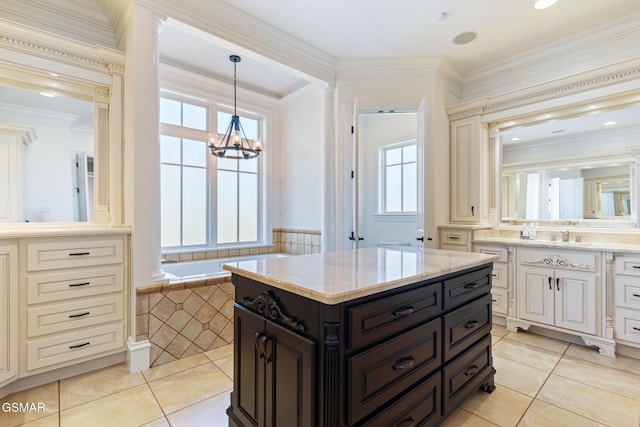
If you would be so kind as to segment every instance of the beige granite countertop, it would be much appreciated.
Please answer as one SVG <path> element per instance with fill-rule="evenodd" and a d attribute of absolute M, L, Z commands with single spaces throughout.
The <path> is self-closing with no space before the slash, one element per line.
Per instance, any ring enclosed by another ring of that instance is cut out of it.
<path fill-rule="evenodd" d="M 640 244 L 611 242 L 595 242 L 591 241 L 583 242 L 568 241 L 568 242 L 539 239 L 529 240 L 516 238 L 500 237 L 481 237 L 472 239 L 474 244 L 503 244 L 526 247 L 534 247 L 558 249 L 595 250 L 600 251 L 617 252 L 640 253 Z"/>
<path fill-rule="evenodd" d="M 99 225 L 92 223 L 43 223 L 31 222 L 29 223 L 20 223 L 4 224 L 0 225 L 0 239 L 21 238 L 44 237 L 72 236 L 85 235 L 127 234 L 132 232 L 131 228 L 127 226 L 119 226 Z"/>
<path fill-rule="evenodd" d="M 413 283 L 488 263 L 498 258 L 492 255 L 411 247 L 394 247 L 392 248 L 366 248 L 357 250 L 330 252 L 289 257 L 251 260 L 225 264 L 224 269 L 236 274 L 327 304 L 335 304 L 392 289 Z"/>

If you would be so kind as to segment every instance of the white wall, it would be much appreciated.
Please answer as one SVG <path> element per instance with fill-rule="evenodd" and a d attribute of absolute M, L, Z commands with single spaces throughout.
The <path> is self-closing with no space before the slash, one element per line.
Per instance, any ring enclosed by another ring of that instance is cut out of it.
<path fill-rule="evenodd" d="M 321 88 L 313 88 L 283 100 L 281 111 L 280 142 L 278 151 L 280 170 L 274 170 L 276 180 L 273 185 L 278 187 L 280 200 L 280 216 L 274 220 L 274 227 L 281 227 L 308 230 L 322 230 L 323 200 L 324 146 L 323 137 L 323 97 Z"/>

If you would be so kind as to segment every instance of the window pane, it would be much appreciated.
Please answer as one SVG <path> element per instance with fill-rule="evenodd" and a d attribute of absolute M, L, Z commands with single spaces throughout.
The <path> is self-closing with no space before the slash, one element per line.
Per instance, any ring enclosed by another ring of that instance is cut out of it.
<path fill-rule="evenodd" d="M 161 143 L 161 154 L 161 163 L 167 163 L 180 164 L 180 138 L 173 137 L 161 135 L 160 139 Z"/>
<path fill-rule="evenodd" d="M 402 167 L 398 165 L 386 167 L 385 182 L 385 212 L 400 212 L 402 208 L 401 203 L 401 172 Z"/>
<path fill-rule="evenodd" d="M 160 98 L 160 122 L 179 126 L 181 125 L 181 104 L 180 102 L 164 98 Z"/>
<path fill-rule="evenodd" d="M 217 159 L 218 165 L 218 169 L 237 171 L 238 167 L 238 164 L 239 160 L 233 159 L 223 158 L 219 158 Z"/>
<path fill-rule="evenodd" d="M 239 192 L 240 208 L 240 234 L 239 239 L 241 242 L 258 241 L 258 194 L 257 175 L 253 174 L 241 173 L 239 177 L 240 185 Z"/>
<path fill-rule="evenodd" d="M 207 144 L 205 142 L 187 139 L 183 139 L 183 164 L 193 166 L 205 167 L 206 165 Z"/>
<path fill-rule="evenodd" d="M 180 209 L 180 167 L 171 165 L 161 165 L 161 244 L 163 247 L 180 245 L 180 226 L 181 222 Z"/>
<path fill-rule="evenodd" d="M 240 117 L 240 122 L 245 134 L 248 139 L 255 140 L 258 136 L 258 121 L 254 119 L 244 118 L 246 117 Z"/>
<path fill-rule="evenodd" d="M 414 145 L 403 146 L 403 161 L 404 163 L 411 162 L 415 162 L 417 158 L 416 151 L 418 146 Z"/>
<path fill-rule="evenodd" d="M 238 162 L 239 169 L 240 171 L 245 172 L 257 173 L 258 167 L 258 158 L 260 157 L 256 157 L 256 158 L 245 160 L 244 159 Z"/>
<path fill-rule="evenodd" d="M 220 111 L 219 111 L 217 115 L 217 133 L 221 134 L 225 134 L 230 124 L 232 116 L 232 114 Z"/>
<path fill-rule="evenodd" d="M 183 170 L 183 184 L 182 188 L 183 192 L 183 245 L 201 245 L 206 243 L 206 216 L 207 212 L 206 205 L 207 198 L 206 189 L 206 169 L 186 167 Z"/>
<path fill-rule="evenodd" d="M 416 163 L 404 164 L 403 171 L 403 185 L 402 194 L 403 198 L 402 203 L 402 212 L 415 212 L 417 207 L 417 172 Z"/>
<path fill-rule="evenodd" d="M 205 131 L 208 129 L 207 122 L 207 108 L 195 105 L 185 103 L 183 106 L 183 127 L 191 128 Z"/>
<path fill-rule="evenodd" d="M 218 243 L 228 243 L 237 242 L 237 200 L 238 195 L 237 180 L 237 172 L 218 171 L 218 189 L 217 212 L 217 239 Z"/>
<path fill-rule="evenodd" d="M 386 150 L 386 159 L 385 164 L 388 165 L 398 164 L 401 163 L 401 155 L 402 149 L 400 146 L 399 148 L 389 149 Z"/>

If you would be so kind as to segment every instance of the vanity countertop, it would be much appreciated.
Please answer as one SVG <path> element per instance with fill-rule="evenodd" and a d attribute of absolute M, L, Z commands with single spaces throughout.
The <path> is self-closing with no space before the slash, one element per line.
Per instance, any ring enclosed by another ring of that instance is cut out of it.
<path fill-rule="evenodd" d="M 0 229 L 0 239 L 47 237 L 76 236 L 85 235 L 131 234 L 132 229 L 126 226 L 103 226 L 92 223 L 26 223 L 4 224 Z"/>
<path fill-rule="evenodd" d="M 289 257 L 251 260 L 225 264 L 224 269 L 236 274 L 327 304 L 335 304 L 407 285 L 491 262 L 498 257 L 491 255 L 411 247 L 395 247 L 391 248 L 367 248 L 355 250 L 330 252 Z"/>
<path fill-rule="evenodd" d="M 589 241 L 576 242 L 572 241 L 564 242 L 560 240 L 553 241 L 549 240 L 539 239 L 530 240 L 524 239 L 505 237 L 479 237 L 473 239 L 473 244 L 503 244 L 527 247 L 534 247 L 558 249 L 593 250 L 613 252 L 617 252 L 640 253 L 640 243 L 599 242 Z"/>

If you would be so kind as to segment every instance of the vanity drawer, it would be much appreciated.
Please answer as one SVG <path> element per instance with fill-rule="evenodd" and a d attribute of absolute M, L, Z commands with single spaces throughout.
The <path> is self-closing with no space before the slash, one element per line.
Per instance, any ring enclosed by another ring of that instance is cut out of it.
<path fill-rule="evenodd" d="M 52 333 L 62 332 L 81 327 L 85 327 L 123 319 L 124 309 L 124 294 L 102 297 L 88 298 L 67 303 L 46 305 L 27 309 L 27 334 L 29 338 Z"/>
<path fill-rule="evenodd" d="M 121 322 L 98 327 L 84 329 L 64 334 L 50 336 L 45 338 L 27 341 L 27 370 L 33 370 L 67 362 L 72 362 L 101 353 L 115 351 L 124 347 L 124 323 Z"/>
<path fill-rule="evenodd" d="M 113 238 L 101 238 L 64 240 L 52 242 L 28 242 L 27 247 L 27 270 L 32 271 L 105 265 L 110 264 L 123 263 L 124 257 L 124 239 L 115 237 Z"/>
<path fill-rule="evenodd" d="M 373 412 L 426 376 L 439 367 L 441 363 L 441 348 L 440 339 L 441 319 L 437 319 L 417 327 L 349 359 L 348 364 L 348 391 L 349 401 L 348 410 L 350 424 L 356 423 L 368 414 Z"/>
<path fill-rule="evenodd" d="M 485 245 L 474 245 L 474 252 L 484 253 L 491 255 L 495 255 L 499 257 L 496 262 L 508 263 L 508 251 L 506 247 L 499 246 Z"/>
<path fill-rule="evenodd" d="M 419 385 L 377 416 L 362 425 L 365 427 L 388 427 L 417 426 L 426 427 L 435 425 L 440 420 L 441 406 L 441 398 L 440 394 L 441 384 L 441 373 L 437 372 Z"/>
<path fill-rule="evenodd" d="M 470 243 L 470 232 L 465 230 L 463 231 L 458 231 L 443 229 L 441 232 L 441 243 L 449 245 L 466 246 Z"/>
<path fill-rule="evenodd" d="M 444 337 L 443 354 L 445 362 L 456 356 L 484 336 L 490 333 L 491 329 L 491 305 L 492 295 L 489 294 L 479 299 L 443 316 L 443 331 Z"/>
<path fill-rule="evenodd" d="M 471 393 L 476 391 L 482 383 L 493 370 L 491 352 L 491 336 L 488 335 L 470 349 L 461 355 L 447 366 L 443 369 L 443 415 L 446 415 Z"/>
<path fill-rule="evenodd" d="M 348 341 L 348 349 L 358 348 L 389 336 L 394 335 L 415 325 L 437 316 L 442 311 L 442 282 L 437 282 L 428 285 L 422 286 L 413 290 L 390 296 L 348 308 L 348 320 L 347 324 L 351 325 Z"/>
<path fill-rule="evenodd" d="M 622 340 L 629 341 L 635 343 L 640 344 L 640 311 L 623 308 L 616 308 L 615 315 L 615 320 L 616 338 Z"/>
<path fill-rule="evenodd" d="M 124 269 L 120 266 L 112 266 L 83 270 L 73 270 L 62 272 L 39 274 L 32 274 L 27 277 L 27 304 L 36 304 L 70 299 L 123 291 L 124 283 Z"/>
<path fill-rule="evenodd" d="M 492 288 L 491 292 L 492 300 L 492 309 L 493 313 L 504 315 L 507 315 L 508 311 L 508 290 L 499 288 Z"/>
<path fill-rule="evenodd" d="M 617 306 L 631 308 L 640 310 L 640 277 L 632 276 L 616 275 L 615 280 L 615 301 Z"/>
<path fill-rule="evenodd" d="M 491 272 L 492 278 L 492 287 L 495 288 L 504 288 L 504 289 L 508 288 L 508 265 L 503 263 L 498 262 L 494 262 L 493 267 L 492 274 Z"/>
<path fill-rule="evenodd" d="M 444 281 L 444 296 L 443 298 L 444 310 L 449 310 L 490 292 L 491 286 L 490 276 L 491 278 L 492 267 L 485 267 Z"/>
<path fill-rule="evenodd" d="M 640 257 L 617 257 L 615 261 L 615 272 L 618 274 L 631 275 L 636 276 L 640 276 Z"/>

